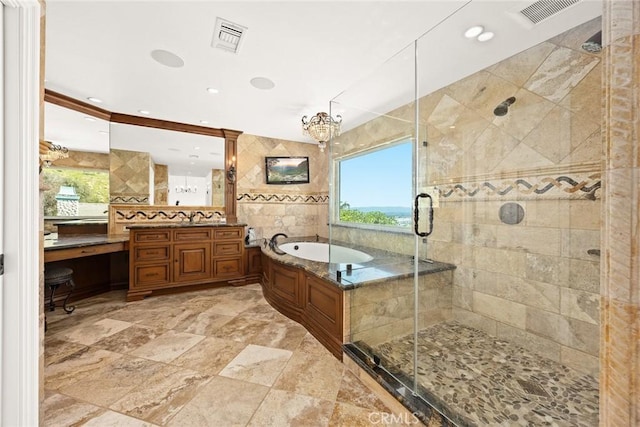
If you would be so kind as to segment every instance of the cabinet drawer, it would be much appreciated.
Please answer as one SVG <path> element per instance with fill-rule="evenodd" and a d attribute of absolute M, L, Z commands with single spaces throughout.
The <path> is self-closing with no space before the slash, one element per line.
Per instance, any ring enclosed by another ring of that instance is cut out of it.
<path fill-rule="evenodd" d="M 191 229 L 179 230 L 174 230 L 174 241 L 178 242 L 193 241 L 211 240 L 212 232 L 211 228 L 189 228 Z"/>
<path fill-rule="evenodd" d="M 134 242 L 137 243 L 160 242 L 169 242 L 171 239 L 171 234 L 170 230 L 161 230 L 157 231 L 134 231 Z"/>
<path fill-rule="evenodd" d="M 240 255 L 242 252 L 242 243 L 238 241 L 226 241 L 222 242 L 214 242 L 214 256 L 219 256 Z"/>
<path fill-rule="evenodd" d="M 225 278 L 243 276 L 243 263 L 241 257 L 235 257 L 237 258 L 220 259 L 216 259 L 213 261 L 214 273 L 214 278 Z"/>
<path fill-rule="evenodd" d="M 170 280 L 170 266 L 168 262 L 164 264 L 144 265 L 134 266 L 133 277 L 134 288 L 150 286 L 168 283 Z"/>
<path fill-rule="evenodd" d="M 215 240 L 230 239 L 242 239 L 243 235 L 243 229 L 238 227 L 223 227 L 215 230 Z"/>
<path fill-rule="evenodd" d="M 151 261 L 170 261 L 170 246 L 166 246 L 139 246 L 135 247 L 133 251 L 133 255 L 134 261 L 138 262 Z"/>

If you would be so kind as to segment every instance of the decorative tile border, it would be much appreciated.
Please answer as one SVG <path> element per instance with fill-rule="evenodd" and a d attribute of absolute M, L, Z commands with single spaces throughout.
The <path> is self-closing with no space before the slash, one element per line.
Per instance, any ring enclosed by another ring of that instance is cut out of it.
<path fill-rule="evenodd" d="M 109 210 L 109 234 L 119 234 L 128 233 L 127 226 L 135 224 L 151 224 L 188 222 L 192 216 L 194 223 L 205 222 L 215 223 L 225 218 L 225 211 L 220 207 L 210 207 L 202 206 L 184 207 L 178 208 L 174 206 L 142 205 L 128 204 L 130 205 L 110 205 Z"/>
<path fill-rule="evenodd" d="M 524 177 L 513 179 L 492 179 L 475 182 L 466 182 L 451 184 L 442 184 L 435 186 L 441 198 L 447 201 L 501 199 L 523 199 L 590 199 L 594 200 L 600 196 L 597 192 L 601 187 L 601 173 L 597 172 L 589 174 L 575 174 L 571 176 L 564 175 L 556 176 L 544 176 Z"/>
<path fill-rule="evenodd" d="M 112 194 L 110 197 L 110 203 L 115 204 L 136 204 L 149 205 L 149 195 L 116 195 Z"/>
<path fill-rule="evenodd" d="M 238 202 L 253 203 L 257 202 L 260 203 L 302 203 L 307 204 L 328 203 L 329 197 L 327 193 L 317 194 L 277 194 L 269 193 L 271 194 L 263 193 L 240 193 L 237 198 Z"/>

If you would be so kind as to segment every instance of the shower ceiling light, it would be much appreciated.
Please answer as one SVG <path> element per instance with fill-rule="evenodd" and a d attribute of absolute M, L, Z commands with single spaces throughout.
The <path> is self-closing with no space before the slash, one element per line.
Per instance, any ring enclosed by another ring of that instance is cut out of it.
<path fill-rule="evenodd" d="M 467 38 L 474 38 L 481 34 L 484 30 L 484 26 L 474 26 L 472 27 L 471 27 L 465 31 L 464 36 Z"/>
<path fill-rule="evenodd" d="M 337 120 L 334 119 L 326 113 L 322 112 L 319 112 L 308 120 L 306 115 L 302 117 L 302 125 L 303 135 L 307 135 L 318 141 L 318 146 L 323 153 L 327 142 L 332 138 L 340 135 L 340 130 L 342 119 L 341 115 L 336 116 Z"/>

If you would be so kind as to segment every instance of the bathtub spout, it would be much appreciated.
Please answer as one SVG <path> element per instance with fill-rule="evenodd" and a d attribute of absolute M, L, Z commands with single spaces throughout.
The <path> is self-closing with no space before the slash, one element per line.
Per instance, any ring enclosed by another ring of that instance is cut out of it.
<path fill-rule="evenodd" d="M 286 234 L 282 233 L 275 233 L 271 238 L 269 244 L 270 249 L 276 253 L 281 255 L 286 254 L 278 249 L 277 248 L 277 239 L 280 235 L 281 236 L 285 238 L 289 238 Z"/>

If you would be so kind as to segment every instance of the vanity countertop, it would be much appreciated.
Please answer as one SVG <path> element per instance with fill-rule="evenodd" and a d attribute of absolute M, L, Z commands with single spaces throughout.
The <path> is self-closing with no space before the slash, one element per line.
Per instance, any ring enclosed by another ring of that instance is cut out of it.
<path fill-rule="evenodd" d="M 183 222 L 177 223 L 165 223 L 143 224 L 133 224 L 125 226 L 129 229 L 143 229 L 166 228 L 177 228 L 200 227 L 243 227 L 247 225 L 243 223 L 225 223 L 203 222 L 195 222 L 191 223 L 187 221 Z"/>
<path fill-rule="evenodd" d="M 45 252 L 49 251 L 65 249 L 78 248 L 90 246 L 105 245 L 115 243 L 129 242 L 129 235 L 118 235 L 112 236 L 105 234 L 87 234 L 81 235 L 59 236 L 55 233 L 52 234 L 44 236 L 44 248 Z"/>

